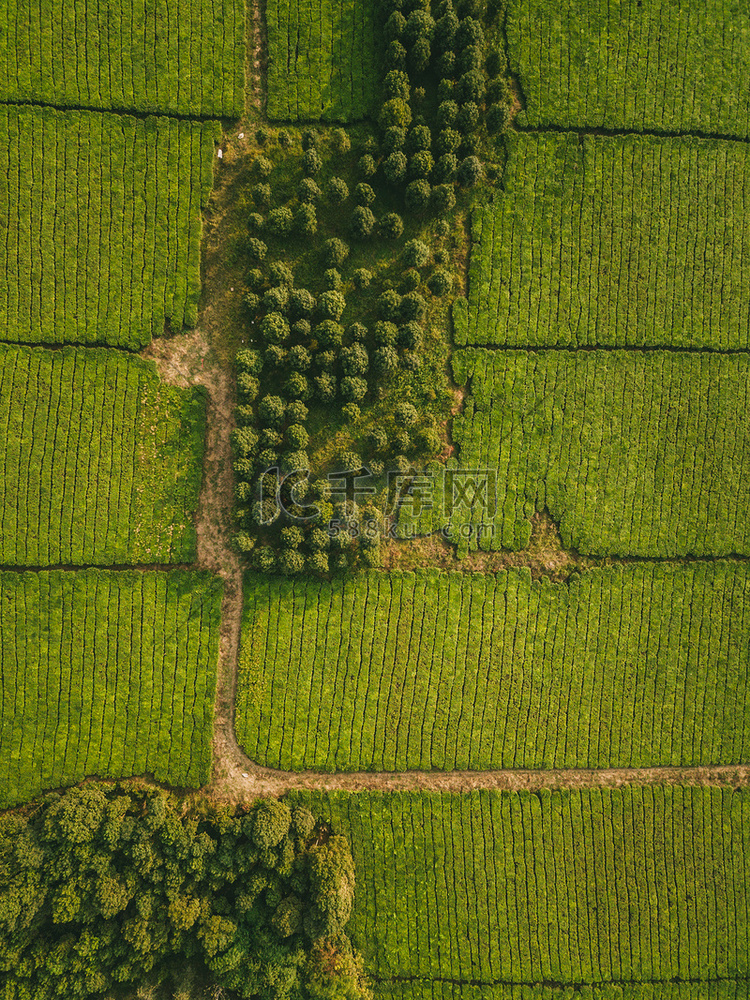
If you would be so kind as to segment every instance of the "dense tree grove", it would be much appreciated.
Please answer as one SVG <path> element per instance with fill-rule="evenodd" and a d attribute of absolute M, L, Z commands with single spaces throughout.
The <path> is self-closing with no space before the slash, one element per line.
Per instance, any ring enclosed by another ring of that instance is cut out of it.
<path fill-rule="evenodd" d="M 354 1000 L 367 997 L 367 989 L 344 928 L 351 913 L 355 874 L 347 841 L 321 826 L 306 808 L 289 808 L 283 801 L 262 800 L 245 810 L 214 806 L 203 800 L 195 807 L 171 793 L 133 782 L 113 785 L 89 784 L 49 795 L 19 811 L 0 816 L 0 997 L 4 1000 L 35 1000 L 123 996 L 145 982 L 169 985 L 191 967 L 200 980 L 222 986 L 227 997 L 284 1000 Z"/>

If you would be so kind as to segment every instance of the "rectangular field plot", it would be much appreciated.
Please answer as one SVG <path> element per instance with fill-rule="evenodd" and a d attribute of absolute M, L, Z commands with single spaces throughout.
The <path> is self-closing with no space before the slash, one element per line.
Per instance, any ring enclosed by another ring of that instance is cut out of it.
<path fill-rule="evenodd" d="M 511 67 L 517 75 L 526 104 L 518 123 L 541 127 L 549 125 L 616 128 L 665 132 L 686 132 L 743 137 L 750 135 L 750 8 L 741 0 L 703 0 L 697 3 L 668 0 L 509 0 L 506 29 Z"/>
<path fill-rule="evenodd" d="M 240 117 L 244 108 L 245 4 L 240 0 L 130 0 L 113 4 L 105 0 L 49 0 L 42 8 L 28 0 L 0 0 L 0 33 L 8 52 L 0 64 L 0 101 L 42 103 L 66 107 L 153 112 L 191 116 Z"/>
<path fill-rule="evenodd" d="M 331 583 L 307 580 L 283 581 L 247 577 L 235 726 L 239 743 L 258 764 L 285 769 L 403 771 L 408 769 L 593 768 L 750 763 L 750 571 L 745 565 L 717 562 L 706 565 L 640 565 L 593 570 L 564 584 L 533 583 L 526 571 L 509 571 L 493 575 L 451 573 L 372 573 Z"/>
<path fill-rule="evenodd" d="M 0 481 L 0 565 L 29 566 L 190 562 L 195 554 L 194 516 L 200 487 L 205 419 L 205 390 L 180 389 L 161 382 L 152 363 L 111 350 L 65 348 L 54 350 L 0 346 L 0 459 L 4 471 Z"/>
<path fill-rule="evenodd" d="M 195 572 L 146 573 L 87 570 L 28 573 L 0 572 L 0 672 L 2 700 L 0 704 L 0 807 L 4 808 L 32 798 L 46 789 L 75 783 L 88 776 L 117 778 L 148 773 L 172 785 L 197 787 L 209 778 L 222 588 L 218 578 Z"/>
<path fill-rule="evenodd" d="M 507 134 L 508 156 L 501 187 L 492 203 L 473 212 L 468 309 L 462 301 L 454 310 L 456 343 L 513 346 L 670 346 L 744 349 L 750 346 L 750 151 L 746 144 L 728 141 L 642 137 L 580 137 L 574 134 Z"/>
<path fill-rule="evenodd" d="M 349 836 L 358 877 L 350 930 L 370 972 L 377 978 L 444 979 L 482 983 L 635 984 L 643 982 L 746 980 L 750 962 L 748 904 L 750 897 L 750 791 L 725 788 L 637 786 L 618 789 L 517 792 L 485 791 L 455 795 L 432 793 L 294 793 L 293 801 L 308 804 L 315 815 L 330 816 L 333 829 Z M 703 991 L 606 994 L 602 996 L 707 1000 L 724 994 Z"/>
<path fill-rule="evenodd" d="M 479 985 L 423 979 L 412 981 L 386 981 L 374 983 L 373 991 L 375 1000 L 747 1000 L 750 996 L 750 983 L 733 980 L 708 983 L 674 983 L 612 984 L 597 986 L 552 986 L 548 985 L 516 986 L 503 984 Z"/>
<path fill-rule="evenodd" d="M 328 122 L 349 122 L 363 119 L 374 111 L 378 102 L 380 21 L 376 3 L 371 0 L 354 0 L 344 4 L 331 0 L 268 0 L 266 11 L 269 56 L 267 76 L 268 97 L 267 112 L 271 120 L 289 121 L 320 120 Z"/>
<path fill-rule="evenodd" d="M 176 330 L 196 322 L 200 282 L 201 209 L 209 197 L 213 179 L 214 142 L 218 125 L 154 118 L 143 119 L 92 112 L 58 112 L 51 109 L 0 107 L 0 227 L 6 235 L 0 244 L 0 340 L 25 343 L 99 343 L 138 349 L 164 330 L 165 320 Z"/>
<path fill-rule="evenodd" d="M 404 536 L 442 529 L 462 548 L 524 548 L 529 542 L 532 512 L 547 509 L 559 526 L 564 546 L 586 554 L 648 557 L 719 556 L 750 553 L 750 429 L 746 418 L 750 385 L 750 354 L 619 351 L 500 351 L 467 349 L 453 353 L 454 380 L 469 389 L 462 411 L 453 420 L 453 438 L 458 446 L 458 476 L 474 475 L 486 488 L 478 498 L 468 490 L 468 500 L 440 484 L 432 510 L 411 518 L 405 508 L 399 519 L 399 531 Z"/>

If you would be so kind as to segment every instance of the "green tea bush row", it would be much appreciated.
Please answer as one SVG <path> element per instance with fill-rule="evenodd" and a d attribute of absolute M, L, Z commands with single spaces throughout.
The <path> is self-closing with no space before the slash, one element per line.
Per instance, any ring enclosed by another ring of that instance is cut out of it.
<path fill-rule="evenodd" d="M 376 106 L 381 28 L 375 4 L 365 0 L 339 5 L 330 0 L 269 0 L 266 6 L 266 25 L 269 58 L 267 76 L 268 99 L 267 114 L 272 121 L 302 121 L 349 122 L 361 120 L 369 116 Z"/>
<path fill-rule="evenodd" d="M 669 346 L 732 349 L 750 347 L 750 271 L 744 205 L 749 196 L 750 156 L 745 143 L 690 138 L 612 137 L 552 133 L 530 134 L 510 132 L 505 139 L 508 155 L 501 188 L 490 205 L 475 209 L 472 219 L 468 319 L 464 321 L 465 303 L 456 307 L 456 343 L 512 346 Z"/>
<path fill-rule="evenodd" d="M 734 0 L 707 0 L 689 5 L 678 0 L 626 0 L 613 4 L 605 0 L 572 0 L 564 4 L 551 0 L 508 0 L 506 29 L 509 59 L 518 77 L 526 108 L 518 116 L 518 124 L 539 127 L 552 125 L 668 132 L 693 132 L 741 137 L 750 136 L 750 95 L 746 86 L 747 38 L 750 27 L 750 10 Z"/>
<path fill-rule="evenodd" d="M 51 793 L 23 809 L 0 816 L 0 992 L 6 1000 L 44 1000 L 123 996 L 223 996 L 285 1000 L 367 1000 L 370 993 L 345 929 L 351 910 L 356 878 L 348 842 L 330 831 L 305 808 L 270 798 L 232 809 L 204 799 L 193 802 L 133 780 L 112 785 L 90 783 L 61 793 Z"/>
<path fill-rule="evenodd" d="M 470 387 L 462 413 L 454 417 L 453 428 L 460 470 L 490 470 L 485 505 L 467 502 L 447 516 L 449 495 L 439 497 L 431 513 L 414 521 L 405 510 L 402 531 L 445 529 L 461 548 L 525 548 L 531 535 L 530 515 L 546 507 L 560 527 L 563 545 L 589 555 L 650 557 L 719 556 L 750 553 L 750 530 L 746 486 L 750 464 L 750 440 L 744 415 L 749 403 L 750 356 L 743 354 L 619 351 L 497 351 L 466 349 L 452 355 L 456 383 Z"/>
<path fill-rule="evenodd" d="M 194 520 L 201 481 L 205 423 L 205 389 L 182 389 L 161 382 L 152 363 L 118 351 L 67 347 L 55 350 L 0 345 L 0 454 L 4 473 L 0 479 L 0 565 L 29 566 L 189 562 L 194 559 L 196 542 Z"/>
<path fill-rule="evenodd" d="M 220 133 L 217 124 L 158 118 L 143 119 L 93 112 L 58 112 L 48 108 L 0 107 L 0 199 L 6 234 L 0 249 L 0 340 L 15 342 L 104 344 L 132 348 L 142 347 L 169 322 L 173 330 L 196 323 L 200 283 L 201 210 L 208 200 L 213 181 L 214 143 Z"/>
<path fill-rule="evenodd" d="M 640 994 L 644 999 L 723 996 L 709 991 L 708 981 L 740 979 L 738 995 L 744 998 L 750 967 L 749 875 L 746 861 L 750 847 L 750 792 L 727 787 L 633 786 L 622 788 L 526 792 L 478 791 L 457 795 L 430 793 L 294 793 L 293 801 L 303 803 L 351 840 L 357 876 L 357 891 L 350 931 L 354 944 L 361 948 L 367 969 L 378 979 L 437 979 L 484 984 L 628 985 L 696 982 L 700 992 Z"/>
<path fill-rule="evenodd" d="M 3 694 L 0 726 L 0 809 L 26 801 L 48 789 L 80 782 L 88 776 L 119 778 L 149 773 L 164 782 L 183 787 L 198 787 L 209 778 L 222 588 L 219 580 L 206 574 L 174 570 L 169 573 L 85 570 L 26 573 L 0 572 L 0 617 L 3 639 L 0 661 Z"/>
<path fill-rule="evenodd" d="M 750 625 L 750 574 L 745 564 L 717 563 L 688 565 L 642 564 L 591 570 L 565 584 L 532 583 L 527 570 L 511 570 L 494 575 L 429 572 L 364 574 L 327 583 L 246 578 L 236 722 L 237 738 L 253 761 L 288 770 L 485 770 L 507 768 L 602 768 L 750 763 L 750 689 L 744 662 Z"/>
<path fill-rule="evenodd" d="M 25 1 L 3 4 L 0 8 L 0 36 L 8 40 L 7 57 L 0 66 L 0 101 L 40 103 L 107 110 L 151 112 L 189 116 L 239 118 L 244 110 L 245 8 L 241 0 L 159 0 L 159 4 L 140 0 L 116 5 L 87 3 L 83 0 L 50 0 L 34 8 Z"/>

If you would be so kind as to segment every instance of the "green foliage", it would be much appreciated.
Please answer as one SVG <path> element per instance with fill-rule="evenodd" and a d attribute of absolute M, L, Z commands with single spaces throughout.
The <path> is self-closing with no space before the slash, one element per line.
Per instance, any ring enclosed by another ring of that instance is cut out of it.
<path fill-rule="evenodd" d="M 619 4 L 613 8 L 604 0 L 576 0 L 563 6 L 547 0 L 509 0 L 507 30 L 509 57 L 518 70 L 526 104 L 518 122 L 542 128 L 551 125 L 655 131 L 663 133 L 696 132 L 746 137 L 750 134 L 750 109 L 746 100 L 746 50 L 744 41 L 750 28 L 750 11 L 746 6 L 713 0 L 687 5 L 676 0 L 651 0 L 641 5 Z M 701 44 L 691 45 L 691 39 L 701 39 Z"/>
<path fill-rule="evenodd" d="M 340 267 L 349 255 L 349 248 L 345 242 L 338 238 L 334 237 L 326 241 L 323 248 L 324 252 L 324 259 L 329 267 Z"/>
<path fill-rule="evenodd" d="M 72 784 L 89 775 L 116 777 L 148 773 L 174 785 L 198 787 L 209 778 L 222 588 L 218 578 L 203 573 L 182 571 L 152 572 L 85 570 L 66 572 L 56 570 L 31 573 L 0 572 L 0 604 L 2 608 L 1 697 L 0 730 L 9 736 L 0 742 L 0 808 L 28 800 L 46 789 Z"/>
<path fill-rule="evenodd" d="M 192 117 L 238 119 L 245 111 L 245 8 L 241 0 L 192 0 L 188 4 L 167 0 L 160 9 L 157 22 L 154 9 L 146 0 L 135 0 L 126 7 L 116 6 L 104 16 L 81 0 L 50 0 L 43 9 L 32 12 L 14 3 L 3 7 L 3 36 L 8 39 L 7 66 L 0 79 L 0 103 L 44 103 L 61 107 L 86 107 L 100 110 L 135 111 Z"/>
<path fill-rule="evenodd" d="M 750 794 L 746 788 L 665 786 L 528 791 L 479 790 L 460 795 L 447 793 L 294 793 L 291 801 L 306 805 L 351 839 L 358 880 L 351 926 L 352 938 L 363 942 L 368 969 L 386 984 L 386 998 L 394 982 L 423 983 L 440 978 L 447 989 L 436 996 L 499 1000 L 544 1000 L 582 996 L 590 1000 L 741 1000 L 746 994 L 748 872 L 742 856 L 747 849 Z M 525 986 L 507 994 L 504 987 L 483 987 L 469 994 L 455 984 L 471 980 L 486 984 L 516 982 L 561 984 L 557 987 Z M 414 927 L 440 927 L 440 934 L 408 935 Z M 710 928 L 698 938 L 685 934 L 685 927 Z M 453 949 L 443 946 L 446 940 L 461 944 Z M 596 990 L 582 983 L 604 984 Z"/>
<path fill-rule="evenodd" d="M 353 239 L 361 240 L 365 240 L 371 237 L 375 229 L 376 220 L 372 210 L 361 205 L 357 205 L 352 212 L 350 224 L 350 232 Z"/>
<path fill-rule="evenodd" d="M 339 177 L 332 177 L 329 181 L 326 190 L 327 197 L 330 203 L 335 206 L 343 204 L 349 198 L 349 188 L 345 181 Z"/>
<path fill-rule="evenodd" d="M 30 566 L 190 562 L 196 557 L 194 519 L 200 487 L 205 423 L 205 391 L 199 388 L 183 389 L 161 382 L 153 363 L 115 350 L 64 347 L 56 350 L 0 346 L 0 418 L 3 458 L 3 489 L 0 495 L 0 563 L 11 566 Z"/>
<path fill-rule="evenodd" d="M 216 124 L 74 111 L 63 113 L 47 108 L 1 106 L 0 111 L 0 174 L 3 184 L 5 238 L 0 253 L 0 340 L 11 342 L 105 344 L 137 350 L 162 331 L 167 320 L 175 330 L 196 324 L 200 282 L 201 208 L 207 203 L 212 184 Z"/>
<path fill-rule="evenodd" d="M 346 840 L 338 835 L 324 845 L 307 847 L 286 803 L 268 799 L 236 812 L 204 804 L 197 812 L 172 795 L 134 784 L 107 786 L 91 784 L 61 794 L 51 794 L 22 813 L 0 817 L 0 893 L 5 903 L 0 914 L 0 989 L 5 997 L 64 997 L 86 999 L 105 990 L 135 989 L 147 975 L 152 985 L 167 984 L 176 969 L 192 968 L 198 978 L 248 1000 L 262 995 L 294 1000 L 347 995 L 356 986 L 358 999 L 367 1000 L 367 988 L 350 944 L 342 926 L 351 910 L 354 870 Z M 349 962 L 321 962 L 320 954 L 331 942 L 316 935 L 317 930 L 335 930 L 336 947 Z M 309 811 L 297 805 L 294 812 L 308 838 L 311 831 Z"/>

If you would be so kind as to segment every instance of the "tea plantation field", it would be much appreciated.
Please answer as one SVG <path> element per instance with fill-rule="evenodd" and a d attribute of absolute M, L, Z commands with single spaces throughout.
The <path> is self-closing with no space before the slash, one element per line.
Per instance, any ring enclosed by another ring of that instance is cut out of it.
<path fill-rule="evenodd" d="M 327 816 L 351 838 L 358 878 L 351 933 L 377 979 L 443 980 L 484 984 L 625 984 L 741 979 L 740 996 L 750 973 L 749 875 L 750 795 L 745 788 L 635 787 L 619 789 L 544 791 L 540 793 L 483 791 L 456 795 L 433 793 L 295 793 L 292 798 Z"/>
<path fill-rule="evenodd" d="M 0 565 L 25 566 L 190 562 L 195 554 L 194 516 L 201 482 L 205 404 L 204 389 L 180 389 L 161 382 L 152 363 L 114 351 L 69 347 L 56 350 L 3 346 L 0 350 L 0 445 L 4 473 L 0 483 Z"/>
<path fill-rule="evenodd" d="M 750 96 L 746 83 L 749 67 L 750 10 L 739 0 L 703 0 L 699 4 L 677 0 L 508 0 L 506 28 L 510 63 L 517 74 L 526 105 L 518 124 L 540 127 L 559 126 L 621 128 L 629 131 L 690 132 L 747 138 L 750 133 Z"/>
<path fill-rule="evenodd" d="M 378 104 L 381 23 L 376 4 L 368 0 L 356 0 L 343 4 L 330 0 L 269 0 L 266 7 L 269 58 L 267 79 L 268 93 L 267 112 L 270 120 L 343 122 L 358 121 L 374 113 Z"/>
<path fill-rule="evenodd" d="M 456 343 L 507 346 L 664 346 L 745 350 L 750 346 L 750 237 L 745 222 L 750 193 L 750 151 L 745 143 L 688 138 L 658 139 L 651 136 L 589 136 L 543 133 L 510 133 L 505 140 L 508 155 L 501 187 L 490 204 L 473 212 L 468 303 L 456 307 Z"/>
<path fill-rule="evenodd" d="M 115 778 L 147 773 L 179 787 L 204 784 L 209 774 L 222 589 L 220 581 L 208 574 L 175 570 L 170 573 L 86 570 L 27 573 L 0 572 L 0 809 L 30 799 L 49 788 L 75 783 L 90 775 Z"/>
<path fill-rule="evenodd" d="M 0 340 L 27 343 L 96 343 L 133 348 L 142 347 L 169 322 L 175 330 L 195 323 L 200 285 L 201 211 L 212 189 L 217 124 L 161 118 L 136 119 L 128 116 L 0 105 L 0 221 L 5 237 L 0 246 Z"/>
<path fill-rule="evenodd" d="M 370 573 L 353 580 L 324 581 L 247 579 L 236 722 L 237 736 L 250 758 L 268 766 L 293 769 L 400 771 L 410 769 L 591 768 L 750 763 L 750 690 L 747 673 L 750 621 L 750 572 L 746 564 L 624 565 L 587 572 L 565 584 L 533 583 L 527 571 L 510 571 L 496 575 L 428 572 Z"/>
<path fill-rule="evenodd" d="M 106 110 L 153 112 L 200 117 L 239 117 L 244 109 L 244 45 L 245 5 L 239 0 L 128 0 L 115 5 L 87 0 L 48 0 L 42 5 L 26 0 L 1 0 L 0 5 L 0 34 L 7 46 L 5 58 L 0 63 L 0 102 L 25 102 Z"/>

